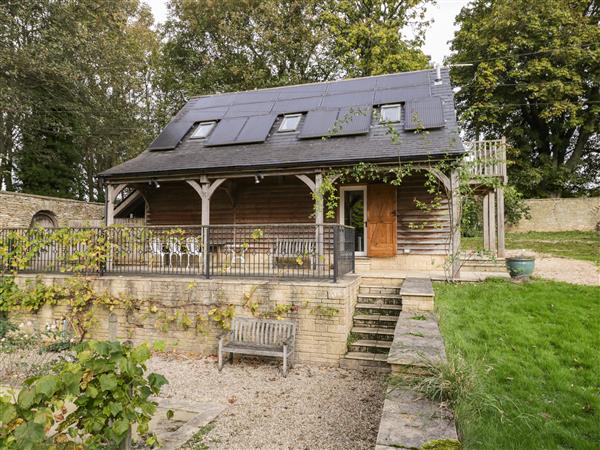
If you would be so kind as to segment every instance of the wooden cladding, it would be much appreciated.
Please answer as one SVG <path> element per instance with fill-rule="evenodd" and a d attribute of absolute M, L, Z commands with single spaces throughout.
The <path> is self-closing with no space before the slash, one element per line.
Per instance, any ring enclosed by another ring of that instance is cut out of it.
<path fill-rule="evenodd" d="M 450 242 L 449 202 L 443 187 L 440 187 L 441 198 L 435 200 L 433 194 L 428 193 L 425 185 L 426 177 L 421 173 L 404 178 L 402 185 L 398 187 L 397 198 L 397 242 L 398 254 L 434 254 L 443 255 L 448 254 Z M 418 202 L 422 202 L 423 207 L 416 206 Z"/>
<path fill-rule="evenodd" d="M 211 199 L 210 224 L 293 223 L 314 223 L 314 209 L 312 196 L 308 187 L 302 181 L 289 177 L 266 177 L 257 184 L 253 179 L 238 181 L 227 180 L 213 195 Z M 201 200 L 197 193 L 185 182 L 165 182 L 158 188 L 149 189 L 146 196 L 148 202 L 147 225 L 201 225 Z"/>

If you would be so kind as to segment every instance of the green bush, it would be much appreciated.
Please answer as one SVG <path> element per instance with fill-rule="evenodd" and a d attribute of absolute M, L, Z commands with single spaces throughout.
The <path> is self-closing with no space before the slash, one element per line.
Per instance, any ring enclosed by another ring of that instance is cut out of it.
<path fill-rule="evenodd" d="M 0 397 L 0 448 L 8 450 L 46 450 L 60 448 L 116 449 L 127 435 L 132 426 L 137 425 L 138 434 L 147 437 L 146 443 L 152 446 L 157 440 L 149 434 L 148 424 L 156 409 L 156 403 L 150 400 L 152 395 L 157 395 L 167 380 L 161 375 L 153 373 L 146 376 L 146 363 L 151 353 L 147 344 L 135 347 L 117 342 L 89 341 L 77 346 L 75 358 L 70 362 L 61 362 L 48 374 L 27 379 L 15 400 L 9 396 Z M 48 432 L 52 427 L 53 435 L 49 437 Z"/>

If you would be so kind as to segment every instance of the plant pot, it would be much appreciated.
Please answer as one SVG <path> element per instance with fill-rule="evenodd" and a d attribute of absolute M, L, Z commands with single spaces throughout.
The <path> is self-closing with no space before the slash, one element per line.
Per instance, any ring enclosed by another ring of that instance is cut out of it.
<path fill-rule="evenodd" d="M 529 278 L 532 274 L 534 270 L 535 264 L 535 258 L 531 257 L 511 257 L 506 259 L 506 265 L 510 275 L 512 278 L 521 279 L 525 279 Z"/>

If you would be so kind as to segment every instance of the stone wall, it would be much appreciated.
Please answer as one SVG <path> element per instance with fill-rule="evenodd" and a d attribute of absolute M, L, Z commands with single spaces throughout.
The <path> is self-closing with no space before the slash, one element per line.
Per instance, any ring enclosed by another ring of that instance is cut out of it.
<path fill-rule="evenodd" d="M 590 197 L 586 198 L 567 198 L 533 199 L 525 200 L 530 209 L 531 219 L 527 219 L 522 220 L 515 226 L 509 227 L 507 231 L 514 232 L 541 231 L 592 231 L 600 221 L 600 197 Z"/>
<path fill-rule="evenodd" d="M 30 227 L 33 217 L 38 213 L 43 213 L 51 215 L 56 223 L 54 225 L 60 227 L 70 226 L 99 225 L 104 217 L 104 204 L 94 203 L 28 194 L 0 191 L 0 228 Z"/>
<path fill-rule="evenodd" d="M 276 304 L 294 305 L 295 310 L 286 316 L 297 323 L 296 353 L 297 361 L 321 365 L 338 365 L 340 357 L 345 354 L 347 337 L 352 326 L 352 316 L 358 293 L 359 277 L 346 277 L 338 282 L 307 282 L 218 279 L 139 277 L 113 277 L 105 276 L 93 280 L 95 290 L 136 299 L 134 309 L 128 311 L 116 307 L 111 311 L 100 307 L 96 317 L 96 323 L 89 337 L 101 339 L 130 339 L 137 343 L 163 340 L 169 348 L 208 355 L 216 353 L 218 335 L 222 330 L 207 315 L 211 308 L 219 304 L 235 304 L 235 314 L 239 316 L 251 316 L 249 309 L 243 305 L 249 301 L 259 303 L 259 312 L 272 311 Z M 31 321 L 36 329 L 43 329 L 46 324 L 61 320 L 65 310 L 64 306 L 58 305 L 54 307 L 45 306 L 35 314 L 12 314 L 12 320 Z M 67 275 L 43 275 L 44 283 L 63 283 Z M 337 309 L 336 315 L 330 317 L 319 313 L 318 306 Z M 34 275 L 19 275 L 16 281 L 22 286 L 35 279 Z M 185 313 L 192 323 L 184 326 L 182 319 Z M 201 330 L 196 330 L 197 317 L 201 318 Z"/>

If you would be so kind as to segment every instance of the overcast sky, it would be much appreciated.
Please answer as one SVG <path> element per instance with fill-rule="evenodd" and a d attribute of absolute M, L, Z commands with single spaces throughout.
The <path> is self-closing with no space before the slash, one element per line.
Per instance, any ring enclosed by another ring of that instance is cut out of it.
<path fill-rule="evenodd" d="M 433 62 L 441 63 L 444 57 L 449 54 L 449 46 L 448 41 L 452 39 L 455 28 L 454 23 L 455 18 L 461 8 L 467 4 L 469 0 L 438 0 L 437 5 L 429 7 L 428 14 L 428 19 L 433 19 L 434 22 L 427 32 L 426 40 L 424 48 L 425 53 L 431 56 Z M 166 19 L 167 11 L 166 5 L 168 0 L 145 0 L 152 8 L 156 21 L 160 23 Z"/>

